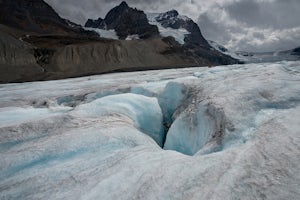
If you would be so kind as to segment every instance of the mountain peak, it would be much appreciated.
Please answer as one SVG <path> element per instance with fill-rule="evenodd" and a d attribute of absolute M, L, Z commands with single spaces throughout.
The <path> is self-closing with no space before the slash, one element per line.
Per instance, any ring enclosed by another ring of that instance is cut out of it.
<path fill-rule="evenodd" d="M 141 38 L 148 38 L 159 34 L 157 27 L 149 24 L 146 14 L 142 11 L 129 7 L 127 3 L 124 0 L 121 4 L 115 7 L 109 11 L 103 20 L 99 18 L 98 20 L 94 20 L 90 19 L 86 22 L 85 26 L 88 27 L 98 28 L 102 29 L 115 30 L 117 34 L 120 39 L 125 39 L 131 35 L 137 35 Z"/>
<path fill-rule="evenodd" d="M 128 8 L 129 7 L 127 3 L 125 2 L 127 1 L 122 1 L 120 5 L 118 6 L 120 7 L 124 7 Z"/>
<path fill-rule="evenodd" d="M 171 17 L 177 17 L 179 14 L 177 10 L 173 9 L 173 10 L 168 11 L 165 13 Z"/>
<path fill-rule="evenodd" d="M 84 31 L 81 26 L 64 19 L 60 17 L 52 7 L 43 0 L 28 0 L 24 1 L 16 0 L 0 0 L 0 24 L 10 27 L 18 29 L 24 31 L 32 32 L 42 34 L 53 34 L 66 35 L 73 34 L 78 35 L 93 34 L 95 33 Z"/>

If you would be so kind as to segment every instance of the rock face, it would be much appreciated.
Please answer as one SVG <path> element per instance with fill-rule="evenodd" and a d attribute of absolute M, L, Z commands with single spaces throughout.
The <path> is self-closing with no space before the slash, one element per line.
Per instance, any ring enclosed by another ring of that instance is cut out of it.
<path fill-rule="evenodd" d="M 0 23 L 5 25 L 26 31 L 42 34 L 80 34 L 78 35 L 87 34 L 93 34 L 90 32 L 85 31 L 81 27 L 73 23 L 69 23 L 69 21 L 61 18 L 59 16 L 49 5 L 42 0 L 28 0 L 24 1 L 12 0 L 0 0 Z"/>
<path fill-rule="evenodd" d="M 32 80 L 32 78 L 43 74 L 43 70 L 38 64 L 33 54 L 33 51 L 29 45 L 23 42 L 18 40 L 10 35 L 0 31 L 0 83 L 5 83 L 15 81 Z"/>
<path fill-rule="evenodd" d="M 114 29 L 119 37 L 121 39 L 125 39 L 130 35 L 139 35 L 139 37 L 143 39 L 151 37 L 159 34 L 157 27 L 149 24 L 146 14 L 142 11 L 135 9 L 129 7 L 126 2 L 123 1 L 120 5 L 110 10 L 104 19 L 99 18 L 98 20 L 93 20 L 89 19 L 84 26 L 89 27 L 104 29 Z"/>

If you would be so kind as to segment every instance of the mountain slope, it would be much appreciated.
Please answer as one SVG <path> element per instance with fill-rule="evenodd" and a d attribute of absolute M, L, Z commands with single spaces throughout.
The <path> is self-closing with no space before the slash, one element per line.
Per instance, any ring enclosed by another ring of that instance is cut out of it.
<path fill-rule="evenodd" d="M 80 26 L 59 17 L 55 11 L 47 4 L 41 0 L 34 1 L 0 0 L 0 7 L 1 12 L 0 25 L 0 32 L 3 38 L 0 42 L 0 46 L 4 47 L 0 52 L 0 83 L 58 79 L 118 71 L 128 71 L 193 66 L 202 66 L 237 63 L 238 61 L 211 49 L 204 41 L 202 46 L 198 43 L 189 43 L 182 45 L 173 38 L 160 36 L 156 25 L 149 24 L 147 17 L 144 12 L 131 8 L 124 2 L 109 12 L 104 20 L 106 28 L 113 28 L 122 39 L 136 33 L 140 39 L 136 40 L 113 40 L 103 38 L 94 32 L 85 30 Z M 14 44 L 22 45 L 22 50 L 16 48 Z M 8 17 L 10 12 L 13 17 Z"/>
<path fill-rule="evenodd" d="M 24 0 L 20 1 L 16 0 L 0 0 L 0 23 L 5 25 L 26 31 L 35 33 L 44 34 L 65 34 L 63 35 L 72 34 L 78 34 L 89 33 L 85 31 L 79 26 L 73 23 L 70 27 L 70 23 L 67 20 L 60 18 L 58 14 L 53 10 L 54 9 L 42 0 Z"/>
<path fill-rule="evenodd" d="M 151 14 L 147 14 L 148 23 L 146 20 L 146 16 L 143 11 L 131 8 L 124 1 L 121 4 L 109 11 L 105 18 L 105 19 L 98 18 L 97 20 L 88 19 L 85 25 L 88 28 L 95 28 L 105 30 L 114 30 L 122 41 L 132 34 L 137 34 L 142 39 L 146 35 L 154 37 L 159 35 L 156 31 L 151 34 L 146 34 L 143 32 L 149 33 L 148 28 L 149 24 L 158 28 L 160 37 L 174 37 L 174 38 L 178 44 L 172 43 L 172 46 L 176 46 L 177 49 L 181 49 L 187 57 L 191 56 L 201 65 L 202 60 L 208 60 L 212 65 L 221 64 L 231 64 L 236 63 L 239 61 L 212 48 L 202 35 L 199 26 L 191 19 L 185 16 L 181 16 L 176 10 L 172 10 L 165 13 Z M 138 13 L 142 17 L 143 25 L 139 25 L 137 26 L 131 24 L 134 22 L 139 21 L 137 17 Z M 120 33 L 127 33 L 120 37 Z M 181 37 L 179 41 L 177 36 Z"/>
<path fill-rule="evenodd" d="M 146 14 L 142 11 L 135 9 L 129 7 L 127 3 L 123 1 L 120 5 L 110 10 L 107 14 L 104 19 L 99 18 L 98 20 L 92 20 L 90 19 L 86 22 L 85 27 L 88 27 L 104 29 L 114 29 L 119 37 L 121 39 L 125 39 L 131 35 L 138 35 L 142 39 L 148 38 L 152 36 L 158 35 L 158 31 L 157 27 L 149 24 Z"/>

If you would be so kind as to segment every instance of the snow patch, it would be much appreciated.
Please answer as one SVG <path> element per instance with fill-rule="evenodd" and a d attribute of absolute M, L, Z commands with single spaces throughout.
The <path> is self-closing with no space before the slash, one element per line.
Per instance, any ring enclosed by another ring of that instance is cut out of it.
<path fill-rule="evenodd" d="M 128 35 L 126 39 L 124 40 L 139 40 L 139 38 L 140 40 L 139 35 Z"/>
<path fill-rule="evenodd" d="M 191 34 L 190 32 L 185 29 L 182 28 L 178 29 L 167 28 L 163 27 L 160 23 L 156 21 L 155 17 L 156 17 L 160 14 L 154 13 L 147 13 L 148 20 L 150 24 L 155 25 L 157 26 L 161 35 L 161 36 L 166 37 L 170 36 L 175 38 L 175 39 L 178 43 L 183 45 L 185 43 L 184 38 L 185 40 L 185 35 L 190 34 Z"/>
<path fill-rule="evenodd" d="M 89 31 L 93 31 L 99 34 L 101 36 L 99 37 L 105 38 L 118 40 L 119 38 L 116 33 L 115 30 L 111 29 L 113 30 L 107 30 L 95 28 L 90 28 L 84 27 L 84 29 Z"/>

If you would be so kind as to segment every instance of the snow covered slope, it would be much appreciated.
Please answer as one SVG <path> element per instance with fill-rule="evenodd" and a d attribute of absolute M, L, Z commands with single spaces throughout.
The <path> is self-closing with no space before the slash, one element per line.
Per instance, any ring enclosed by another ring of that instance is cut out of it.
<path fill-rule="evenodd" d="M 183 28 L 174 29 L 174 28 L 169 27 L 165 27 L 159 22 L 155 19 L 161 15 L 161 13 L 147 13 L 147 17 L 150 24 L 155 25 L 158 27 L 160 35 L 163 37 L 167 37 L 169 36 L 174 37 L 175 40 L 180 44 L 184 44 L 185 42 L 184 40 L 186 35 L 189 34 L 190 34 L 190 32 Z M 183 18 L 186 16 L 180 16 L 179 17 Z"/>
<path fill-rule="evenodd" d="M 292 50 L 285 51 L 271 52 L 244 52 L 242 51 L 238 52 L 234 52 L 225 48 L 225 47 L 213 41 L 208 41 L 211 46 L 218 51 L 222 53 L 230 56 L 233 58 L 237 59 L 246 63 L 262 63 L 269 62 L 290 61 L 296 61 L 300 60 L 300 56 Z"/>
<path fill-rule="evenodd" d="M 237 59 L 241 61 L 247 61 L 247 58 L 245 56 L 239 55 L 234 52 L 229 50 L 223 46 L 213 41 L 209 40 L 208 41 L 209 43 L 213 48 L 222 53 L 230 56 L 233 58 Z"/>
<path fill-rule="evenodd" d="M 271 64 L 256 64 L 225 66 L 210 68 L 191 68 L 111 74 L 55 81 L 0 85 L 0 199 L 163 199 L 223 199 L 300 199 L 300 62 L 280 62 Z"/>

